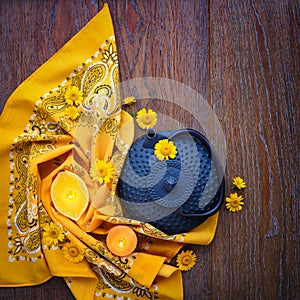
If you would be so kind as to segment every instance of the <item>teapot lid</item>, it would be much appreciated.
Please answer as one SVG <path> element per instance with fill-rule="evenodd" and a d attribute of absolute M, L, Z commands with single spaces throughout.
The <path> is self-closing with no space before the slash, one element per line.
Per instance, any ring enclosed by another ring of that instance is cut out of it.
<path fill-rule="evenodd" d="M 221 208 L 224 198 L 225 184 L 220 162 L 214 152 L 206 138 L 195 130 L 187 129 L 176 131 L 166 131 L 156 132 L 151 128 L 146 134 L 134 142 L 127 155 L 117 187 L 117 192 L 120 199 L 125 217 L 149 223 L 168 234 L 175 234 L 189 231 L 202 223 L 210 216 L 214 214 Z M 177 154 L 174 159 L 164 160 L 158 160 L 154 153 L 154 144 L 163 139 L 171 140 L 177 148 Z"/>

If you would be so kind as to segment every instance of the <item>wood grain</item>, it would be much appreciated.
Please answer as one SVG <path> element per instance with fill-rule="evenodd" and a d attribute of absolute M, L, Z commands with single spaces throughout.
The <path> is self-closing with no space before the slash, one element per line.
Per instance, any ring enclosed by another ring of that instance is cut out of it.
<path fill-rule="evenodd" d="M 119 56 L 121 80 L 148 76 L 170 78 L 188 85 L 206 98 L 219 118 L 226 136 L 227 146 L 226 195 L 230 194 L 230 182 L 237 174 L 246 178 L 247 188 L 241 192 L 245 199 L 244 209 L 238 213 L 230 213 L 222 208 L 216 236 L 212 244 L 206 247 L 186 246 L 197 253 L 198 259 L 196 267 L 184 274 L 185 299 L 299 299 L 299 264 L 299 137 L 299 76 L 300 72 L 299 35 L 300 10 L 298 1 L 240 1 L 236 0 L 222 1 L 172 1 L 108 0 L 115 28 Z M 16 87 L 52 55 L 93 17 L 102 6 L 104 1 L 24 0 L 0 1 L 1 21 L 1 94 L 0 109 L 4 106 L 7 99 Z M 74 299 L 62 279 L 54 278 L 48 282 L 36 287 L 0 289 L 0 299 Z M 138 104 L 154 108 L 167 115 L 178 119 L 184 126 L 198 129 L 198 125 L 192 115 L 157 100 L 150 99 Z"/>
<path fill-rule="evenodd" d="M 210 21 L 210 54 L 212 102 L 216 112 L 222 119 L 228 143 L 228 179 L 239 174 L 245 177 L 249 187 L 244 191 L 245 207 L 240 215 L 228 214 L 225 210 L 221 216 L 219 232 L 212 255 L 213 269 L 217 271 L 212 274 L 213 286 L 217 283 L 228 282 L 212 290 L 212 297 L 230 298 L 295 299 L 299 296 L 299 202 L 296 195 L 299 190 L 297 186 L 299 155 L 296 150 L 299 144 L 299 91 L 299 49 L 296 38 L 299 21 L 295 6 L 285 1 L 267 4 L 262 1 L 229 1 L 225 5 L 215 1 L 210 5 L 211 15 L 215 17 Z"/>

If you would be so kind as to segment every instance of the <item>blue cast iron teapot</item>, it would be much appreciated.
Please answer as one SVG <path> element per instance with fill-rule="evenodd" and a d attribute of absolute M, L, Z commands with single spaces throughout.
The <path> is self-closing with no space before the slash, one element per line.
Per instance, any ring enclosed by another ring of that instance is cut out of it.
<path fill-rule="evenodd" d="M 117 188 L 117 192 L 120 199 L 125 217 L 149 223 L 167 234 L 173 234 L 186 232 L 196 227 L 202 223 L 210 216 L 216 213 L 221 207 L 224 201 L 225 183 L 220 162 L 206 138 L 197 131 L 189 129 L 156 132 L 152 129 L 148 129 L 146 134 L 135 141 L 131 147 L 124 164 Z M 177 156 L 173 159 L 159 161 L 154 152 L 154 145 L 162 139 L 172 140 L 177 149 Z"/>

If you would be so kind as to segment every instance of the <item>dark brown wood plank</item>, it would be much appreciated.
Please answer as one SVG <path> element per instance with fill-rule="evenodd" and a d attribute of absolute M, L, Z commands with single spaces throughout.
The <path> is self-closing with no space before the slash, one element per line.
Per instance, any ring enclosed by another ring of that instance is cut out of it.
<path fill-rule="evenodd" d="M 61 300 L 73 300 L 75 299 L 67 286 L 65 282 L 62 278 L 54 277 L 50 279 L 50 280 L 43 284 L 31 287 L 6 288 L 0 288 L 0 299 L 3 300 L 32 300 L 36 299 L 41 300 L 50 300 L 54 299 Z"/>
<path fill-rule="evenodd" d="M 18 85 L 30 75 L 56 52 L 87 23 L 98 11 L 98 4 L 96 0 L 88 0 L 60 1 L 52 0 L 48 1 L 44 0 L 40 1 L 36 0 L 15 0 L 9 1 L 5 0 L 0 2 L 1 22 L 1 63 L 3 67 L 1 77 L 1 92 L 0 111 L 2 111 L 5 102 Z"/>
<path fill-rule="evenodd" d="M 299 295 L 299 202 L 297 198 L 299 175 L 299 57 L 299 5 L 294 1 L 278 1 L 270 3 L 263 1 L 146 1 L 114 1 L 109 2 L 115 27 L 118 46 L 121 80 L 145 76 L 167 77 L 185 83 L 199 92 L 211 103 L 225 131 L 228 149 L 227 184 L 227 195 L 229 194 L 230 180 L 237 175 L 245 176 L 248 186 L 242 193 L 245 198 L 245 207 L 240 213 L 234 214 L 222 209 L 216 237 L 209 247 L 188 246 L 198 254 L 198 262 L 195 268 L 184 274 L 185 299 L 281 299 L 297 299 Z M 68 40 L 102 7 L 103 1 L 21 1 L 0 1 L 1 17 L 1 60 L 3 68 L 1 74 L 1 108 L 14 89 Z M 74 299 L 62 279 L 55 278 L 44 284 L 36 287 L 0 289 L 0 299 Z M 155 101 L 156 108 L 171 116 L 176 116 L 181 123 L 194 128 L 197 124 L 191 116 Z M 153 101 L 144 101 L 141 105 L 152 107 Z"/>
<path fill-rule="evenodd" d="M 210 56 L 212 95 L 212 101 L 216 112 L 222 121 L 225 130 L 228 149 L 227 179 L 239 175 L 245 177 L 249 187 L 243 192 L 245 199 L 245 207 L 242 212 L 235 214 L 225 211 L 221 214 L 219 230 L 212 252 L 212 280 L 213 298 L 232 299 L 295 299 L 299 297 L 299 202 L 297 198 L 299 175 L 299 100 L 299 9 L 293 1 L 277 1 L 273 2 L 257 1 L 212 1 L 210 7 L 210 16 L 211 45 Z"/>

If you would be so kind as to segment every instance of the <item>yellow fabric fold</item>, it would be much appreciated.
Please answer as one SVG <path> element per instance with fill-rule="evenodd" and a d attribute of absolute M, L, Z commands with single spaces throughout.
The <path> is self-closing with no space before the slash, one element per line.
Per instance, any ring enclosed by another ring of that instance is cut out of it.
<path fill-rule="evenodd" d="M 2 195 L 0 199 L 0 262 L 0 286 L 26 286 L 43 283 L 52 276 L 62 276 L 77 299 L 183 299 L 183 293 L 181 273 L 177 268 L 168 264 L 182 246 L 188 243 L 207 245 L 212 241 L 217 226 L 218 214 L 211 217 L 198 227 L 189 232 L 170 236 L 146 223 L 124 218 L 121 205 L 116 194 L 116 186 L 128 151 L 133 141 L 134 129 L 132 117 L 121 109 L 121 101 L 116 90 L 118 82 L 118 61 L 113 27 L 108 7 L 106 3 L 103 8 L 84 28 L 50 59 L 19 86 L 8 100 L 0 119 L 0 136 L 5 138 L 0 141 L 0 158 L 1 172 L 0 188 Z M 112 227 L 120 224 L 128 226 L 137 234 L 138 242 L 135 252 L 125 257 L 118 257 L 111 252 L 106 243 L 106 235 Z M 67 206 L 68 201 L 81 200 L 72 188 L 52 184 L 61 172 L 68 172 L 78 177 L 83 191 L 87 191 L 87 207 L 77 205 L 72 218 L 58 208 L 51 193 L 54 188 L 58 189 L 67 209 L 71 210 L 72 205 Z M 97 165 L 99 161 L 110 164 L 113 173 L 105 179 Z"/>
<path fill-rule="evenodd" d="M 164 264 L 163 264 L 160 269 L 158 273 L 158 276 L 162 276 L 163 277 L 168 278 L 176 271 L 178 271 L 178 269 L 170 265 Z"/>

